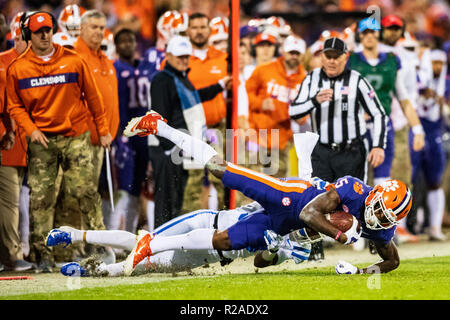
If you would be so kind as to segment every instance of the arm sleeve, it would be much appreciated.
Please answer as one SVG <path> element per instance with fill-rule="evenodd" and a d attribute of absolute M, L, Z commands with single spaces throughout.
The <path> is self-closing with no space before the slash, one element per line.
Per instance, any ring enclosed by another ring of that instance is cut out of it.
<path fill-rule="evenodd" d="M 406 99 L 410 100 L 409 96 L 408 98 L 408 93 L 405 86 L 406 81 L 407 73 L 403 68 L 401 68 L 397 70 L 397 72 L 395 86 L 396 95 L 399 101 L 406 100 Z"/>
<path fill-rule="evenodd" d="M 103 100 L 94 79 L 92 74 L 87 64 L 81 58 L 81 67 L 80 76 L 78 80 L 81 90 L 84 94 L 88 107 L 92 115 L 97 128 L 97 130 L 100 136 L 104 136 L 109 133 L 109 129 L 104 105 Z"/>
<path fill-rule="evenodd" d="M 38 130 L 38 128 L 31 119 L 27 110 L 19 95 L 20 90 L 18 84 L 18 80 L 13 70 L 10 67 L 7 72 L 7 79 L 8 79 L 6 87 L 7 102 L 7 111 L 20 127 L 22 127 L 29 137 L 33 131 Z"/>
<path fill-rule="evenodd" d="M 315 97 L 310 98 L 310 87 L 312 78 L 312 74 L 310 72 L 305 78 L 302 83 L 298 93 L 296 97 L 289 107 L 289 114 L 292 119 L 298 119 L 306 115 L 314 108 L 320 106 L 315 99 Z"/>
<path fill-rule="evenodd" d="M 157 112 L 166 119 L 170 120 L 170 111 L 167 107 L 171 105 L 171 100 L 170 98 L 171 92 L 176 92 L 175 85 L 170 80 L 170 82 L 165 79 L 161 76 L 156 75 L 153 79 L 152 84 L 150 88 L 151 101 L 152 105 L 151 104 L 151 109 Z"/>
<path fill-rule="evenodd" d="M 202 88 L 197 90 L 198 93 L 202 102 L 208 101 L 214 99 L 217 95 L 218 94 L 224 90 L 220 84 L 215 84 L 204 88 Z"/>
<path fill-rule="evenodd" d="M 375 92 L 375 91 L 365 78 L 360 77 L 358 84 L 357 94 L 358 102 L 363 106 L 364 110 L 373 120 L 374 124 L 373 143 L 373 147 L 383 148 L 384 149 L 386 145 L 386 141 L 387 137 L 386 132 L 387 123 L 388 119 L 384 110 Z"/>

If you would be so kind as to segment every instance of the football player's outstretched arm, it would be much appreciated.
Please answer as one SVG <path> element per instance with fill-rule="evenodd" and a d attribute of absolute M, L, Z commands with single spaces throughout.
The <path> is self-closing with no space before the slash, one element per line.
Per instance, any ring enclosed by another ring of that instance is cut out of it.
<path fill-rule="evenodd" d="M 340 202 L 339 196 L 334 188 L 331 188 L 330 190 L 319 195 L 307 204 L 300 213 L 299 218 L 303 221 L 310 227 L 316 231 L 326 235 L 343 244 L 347 243 L 347 235 L 343 233 L 326 219 L 325 214 L 331 212 L 336 209 L 336 208 Z"/>
<path fill-rule="evenodd" d="M 373 265 L 366 268 L 362 269 L 362 273 L 386 273 L 391 271 L 397 268 L 400 264 L 400 260 L 397 249 L 392 239 L 388 244 L 379 243 L 375 242 L 375 246 L 378 253 L 383 260 Z"/>

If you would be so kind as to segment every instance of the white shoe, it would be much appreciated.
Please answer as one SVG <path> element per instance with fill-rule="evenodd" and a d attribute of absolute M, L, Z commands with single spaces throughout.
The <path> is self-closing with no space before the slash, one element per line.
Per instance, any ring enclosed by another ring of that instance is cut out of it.
<path fill-rule="evenodd" d="M 147 257 L 151 256 L 152 254 L 150 247 L 150 242 L 154 237 L 154 235 L 144 230 L 139 230 L 136 245 L 128 256 L 123 266 L 124 276 L 130 276 L 134 270 L 137 264 L 143 260 Z"/>
<path fill-rule="evenodd" d="M 447 239 L 447 237 L 440 231 L 436 232 L 430 232 L 430 233 L 429 237 L 430 241 L 446 241 Z"/>
<path fill-rule="evenodd" d="M 123 135 L 127 137 L 131 137 L 136 135 L 140 135 L 142 133 L 144 137 L 151 134 L 153 135 L 157 133 L 157 120 L 167 121 L 158 113 L 154 111 L 148 111 L 144 116 L 132 118 L 127 125 L 123 131 Z"/>

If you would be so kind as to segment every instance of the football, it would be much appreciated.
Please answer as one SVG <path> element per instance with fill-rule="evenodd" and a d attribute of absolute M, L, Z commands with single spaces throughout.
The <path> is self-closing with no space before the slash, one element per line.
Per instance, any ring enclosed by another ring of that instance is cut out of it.
<path fill-rule="evenodd" d="M 353 219 L 357 219 L 354 216 L 344 211 L 333 211 L 333 212 L 326 214 L 325 215 L 326 219 L 330 221 L 330 223 L 334 225 L 336 227 L 343 232 L 344 232 L 348 231 L 351 227 L 353 223 Z M 306 227 L 306 231 L 309 237 L 311 237 L 315 240 L 315 236 L 319 233 L 308 227 Z M 359 221 L 358 224 L 357 230 L 359 233 L 360 227 L 361 227 Z"/>
<path fill-rule="evenodd" d="M 357 219 L 352 215 L 344 211 L 334 211 L 334 212 L 326 214 L 326 218 L 336 227 L 343 232 L 344 232 L 348 231 L 351 227 L 353 223 L 353 219 Z M 357 230 L 359 233 L 360 227 L 361 227 L 359 221 L 358 224 Z"/>

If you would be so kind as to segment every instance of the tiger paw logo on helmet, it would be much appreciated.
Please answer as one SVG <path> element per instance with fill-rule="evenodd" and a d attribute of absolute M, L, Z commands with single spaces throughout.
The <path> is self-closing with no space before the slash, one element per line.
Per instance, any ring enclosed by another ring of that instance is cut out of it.
<path fill-rule="evenodd" d="M 398 181 L 394 180 L 388 180 L 381 183 L 381 187 L 384 189 L 382 190 L 387 192 L 391 191 L 395 191 L 399 189 L 400 187 L 398 183 Z"/>

